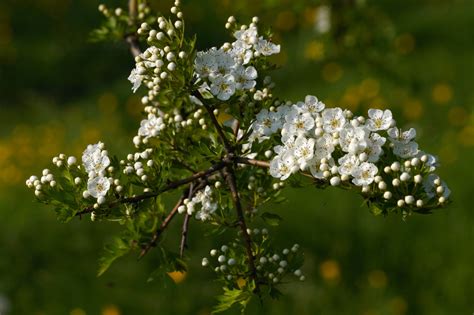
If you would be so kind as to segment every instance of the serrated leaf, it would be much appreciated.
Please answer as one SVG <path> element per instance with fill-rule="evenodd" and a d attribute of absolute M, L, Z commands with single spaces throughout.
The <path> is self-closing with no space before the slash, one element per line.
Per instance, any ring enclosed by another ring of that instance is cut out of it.
<path fill-rule="evenodd" d="M 283 219 L 282 219 L 279 215 L 267 212 L 264 212 L 261 216 L 262 218 L 265 222 L 266 223 L 271 226 L 278 226 Z"/>
<path fill-rule="evenodd" d="M 242 307 L 242 312 L 250 300 L 252 296 L 248 291 L 244 291 L 239 289 L 230 289 L 224 288 L 224 294 L 218 297 L 218 304 L 213 308 L 212 314 L 215 314 L 223 312 L 231 308 L 234 304 L 239 303 Z"/>
<path fill-rule="evenodd" d="M 128 243 L 124 239 L 120 238 L 115 238 L 111 243 L 105 246 L 103 256 L 99 260 L 99 265 L 98 276 L 101 276 L 111 265 L 115 260 L 122 256 L 126 254 L 130 251 L 130 247 Z"/>

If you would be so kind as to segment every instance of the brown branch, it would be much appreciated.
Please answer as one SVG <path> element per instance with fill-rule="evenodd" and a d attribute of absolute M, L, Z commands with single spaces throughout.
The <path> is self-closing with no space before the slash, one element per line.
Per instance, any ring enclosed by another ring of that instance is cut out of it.
<path fill-rule="evenodd" d="M 187 190 L 181 197 L 178 201 L 174 207 L 163 221 L 158 229 L 154 233 L 152 238 L 148 244 L 144 247 L 143 248 L 138 258 L 139 259 L 143 258 L 148 252 L 152 247 L 155 247 L 158 240 L 162 233 L 166 228 L 177 213 L 178 209 L 182 204 L 184 200 L 188 194 Z"/>
<path fill-rule="evenodd" d="M 236 209 L 238 220 L 238 224 L 241 230 L 244 240 L 248 258 L 248 263 L 250 268 L 251 276 L 255 283 L 255 292 L 259 295 L 259 286 L 257 276 L 257 271 L 255 265 L 255 258 L 253 254 L 252 247 L 252 241 L 247 231 L 247 227 L 240 199 L 238 192 L 235 174 L 233 167 L 226 167 L 225 170 L 226 178 L 230 189 L 233 202 Z"/>
<path fill-rule="evenodd" d="M 189 221 L 191 216 L 188 214 L 186 214 L 183 222 L 181 239 L 180 246 L 180 257 L 182 258 L 184 254 L 185 249 L 189 248 L 188 247 L 187 244 L 187 238 L 189 226 Z"/>
<path fill-rule="evenodd" d="M 180 246 L 180 256 L 182 259 L 184 252 L 185 248 L 187 248 L 187 239 L 188 231 L 190 216 L 189 214 L 186 214 L 183 222 L 181 239 Z M 191 183 L 189 191 L 188 199 L 191 200 L 191 199 L 193 195 L 193 183 Z"/>
<path fill-rule="evenodd" d="M 263 161 L 254 159 L 250 159 L 243 157 L 236 157 L 235 159 L 236 163 L 243 164 L 245 164 L 259 167 L 264 168 L 268 168 L 270 167 L 270 163 L 266 161 Z"/>
<path fill-rule="evenodd" d="M 221 161 L 211 166 L 208 170 L 198 172 L 186 178 L 168 183 L 169 184 L 160 189 L 156 192 L 152 193 L 147 193 L 138 196 L 119 199 L 112 202 L 108 204 L 108 209 L 113 208 L 119 205 L 124 204 L 134 203 L 150 198 L 156 197 L 161 194 L 168 191 L 202 178 L 208 177 L 210 175 L 224 168 L 229 162 Z M 95 210 L 93 206 L 90 206 L 76 213 L 76 216 L 81 216 L 85 214 L 89 213 Z"/>
<path fill-rule="evenodd" d="M 135 31 L 134 32 L 125 36 L 125 40 L 128 44 L 130 47 L 130 51 L 134 57 L 135 57 L 141 54 L 141 50 L 139 46 L 139 43 L 137 35 Z M 129 0 L 128 4 L 129 16 L 129 25 L 136 28 L 137 8 L 137 0 Z"/>

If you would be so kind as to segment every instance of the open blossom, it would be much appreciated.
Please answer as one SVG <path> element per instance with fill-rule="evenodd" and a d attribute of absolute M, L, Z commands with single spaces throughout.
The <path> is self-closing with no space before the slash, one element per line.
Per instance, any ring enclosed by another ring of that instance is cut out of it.
<path fill-rule="evenodd" d="M 283 132 L 294 135 L 303 135 L 314 127 L 315 123 L 313 118 L 311 114 L 302 112 L 299 108 L 294 106 L 293 108 L 286 113 L 285 118 L 286 122 L 283 127 L 284 128 Z"/>
<path fill-rule="evenodd" d="M 256 83 L 255 79 L 257 78 L 257 72 L 255 68 L 251 66 L 247 67 L 239 66 L 232 73 L 235 79 L 236 87 L 237 90 L 250 89 L 254 87 L 255 87 Z"/>
<path fill-rule="evenodd" d="M 217 203 L 213 201 L 212 195 L 213 193 L 211 186 L 206 186 L 204 190 L 198 191 L 196 194 L 188 204 L 188 214 L 189 212 L 193 213 L 195 211 L 194 207 L 198 204 L 201 206 L 200 210 L 196 212 L 196 216 L 195 216 L 197 220 L 205 221 L 210 219 L 212 215 L 217 209 Z"/>
<path fill-rule="evenodd" d="M 304 104 L 303 106 L 305 110 L 313 115 L 313 116 L 320 112 L 324 110 L 325 106 L 325 104 L 318 100 L 315 96 L 309 95 L 308 94 L 305 98 Z"/>
<path fill-rule="evenodd" d="M 142 120 L 140 124 L 140 127 L 138 131 L 138 135 L 146 138 L 155 137 L 159 134 L 159 133 L 165 126 L 162 117 L 157 117 L 153 114 L 149 114 L 147 119 Z"/>
<path fill-rule="evenodd" d="M 368 140 L 368 133 L 365 128 L 361 127 L 354 127 L 348 123 L 339 133 L 340 137 L 340 144 L 343 151 L 355 154 L 361 152 L 366 149 Z"/>
<path fill-rule="evenodd" d="M 131 72 L 128 78 L 128 79 L 132 84 L 133 85 L 132 88 L 133 93 L 135 93 L 141 85 L 143 80 L 143 76 L 139 74 L 137 69 L 135 67 Z"/>
<path fill-rule="evenodd" d="M 342 175 L 352 175 L 352 174 L 360 164 L 358 157 L 352 154 L 347 154 L 340 158 L 339 158 L 338 162 L 340 165 L 338 168 L 339 173 Z"/>
<path fill-rule="evenodd" d="M 228 74 L 224 76 L 219 76 L 215 77 L 211 85 L 210 89 L 211 93 L 217 97 L 219 99 L 224 101 L 227 100 L 234 94 L 235 90 L 235 80 L 233 76 L 229 74 Z"/>
<path fill-rule="evenodd" d="M 418 145 L 416 142 L 412 142 L 404 143 L 399 142 L 394 144 L 393 152 L 396 155 L 403 158 L 407 158 L 416 156 L 418 153 Z"/>
<path fill-rule="evenodd" d="M 371 184 L 374 180 L 374 179 L 378 172 L 378 168 L 373 164 L 368 162 L 363 162 L 357 167 L 356 167 L 352 173 L 353 178 L 354 177 L 352 181 L 355 185 L 360 186 L 366 186 Z"/>
<path fill-rule="evenodd" d="M 256 27 L 252 26 L 244 30 L 239 30 L 234 33 L 234 37 L 248 49 L 252 47 L 253 45 L 257 43 L 258 39 L 258 32 Z"/>
<path fill-rule="evenodd" d="M 393 142 L 397 142 L 404 143 L 404 144 L 408 143 L 416 137 L 416 131 L 414 128 L 410 128 L 410 129 L 406 131 L 402 131 L 398 128 L 395 127 L 393 128 L 388 129 L 387 133 L 389 136 L 391 141 Z"/>
<path fill-rule="evenodd" d="M 329 132 L 327 133 L 332 133 L 340 131 L 344 126 L 346 120 L 345 119 L 342 109 L 338 108 L 329 108 L 324 110 L 323 110 L 322 114 L 324 131 Z"/>
<path fill-rule="evenodd" d="M 390 110 L 385 110 L 385 111 L 378 109 L 369 109 L 368 114 L 370 119 L 368 119 L 366 125 L 368 129 L 372 131 L 385 130 L 389 129 L 391 125 L 393 120 L 392 118 L 392 114 Z"/>
<path fill-rule="evenodd" d="M 256 120 L 252 126 L 253 129 L 259 134 L 265 136 L 269 136 L 277 132 L 277 130 L 281 128 L 282 125 L 280 113 L 269 111 L 267 109 L 263 109 L 256 115 Z"/>
<path fill-rule="evenodd" d="M 217 72 L 217 64 L 215 56 L 215 49 L 211 49 L 211 50 L 203 52 L 204 51 L 199 51 L 196 56 L 195 63 L 195 69 L 198 75 L 199 74 L 202 78 L 206 78 L 213 73 Z"/>
<path fill-rule="evenodd" d="M 315 157 L 319 159 L 328 158 L 330 158 L 335 148 L 334 144 L 334 140 L 332 136 L 329 134 L 324 134 L 324 135 L 316 140 L 315 149 Z"/>
<path fill-rule="evenodd" d="M 260 37 L 256 45 L 255 50 L 261 54 L 265 56 L 269 56 L 271 55 L 280 53 L 280 45 L 277 45 Z"/>
<path fill-rule="evenodd" d="M 287 179 L 290 175 L 298 169 L 295 159 L 291 151 L 288 151 L 278 155 L 270 162 L 270 174 L 274 177 L 283 180 Z"/>
<path fill-rule="evenodd" d="M 300 136 L 296 139 L 295 143 L 293 153 L 294 151 L 294 156 L 297 160 L 297 162 L 302 170 L 306 169 L 307 165 L 308 162 L 313 158 L 314 154 L 314 152 L 315 140 L 311 138 L 309 139 L 306 138 L 302 136 Z"/>
<path fill-rule="evenodd" d="M 99 176 L 100 177 L 96 177 L 89 180 L 87 186 L 88 191 L 92 197 L 97 198 L 104 197 L 107 193 L 110 188 L 110 183 L 108 178 Z"/>
<path fill-rule="evenodd" d="M 82 158 L 83 164 L 85 169 L 88 174 L 89 172 L 89 177 L 93 177 L 97 174 L 101 174 L 110 164 L 110 160 L 107 155 L 107 152 L 102 150 L 103 144 L 99 142 L 98 144 L 93 145 L 89 145 L 83 153 Z"/>

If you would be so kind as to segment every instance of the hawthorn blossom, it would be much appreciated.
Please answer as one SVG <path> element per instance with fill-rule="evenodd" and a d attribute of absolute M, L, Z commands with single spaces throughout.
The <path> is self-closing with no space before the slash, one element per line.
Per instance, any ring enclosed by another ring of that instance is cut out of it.
<path fill-rule="evenodd" d="M 265 56 L 269 56 L 271 55 L 280 53 L 280 45 L 277 45 L 266 40 L 262 37 L 260 37 L 256 45 L 255 50 L 259 53 Z"/>
<path fill-rule="evenodd" d="M 87 184 L 87 190 L 91 196 L 98 199 L 105 196 L 110 188 L 110 182 L 108 178 L 99 176 L 100 177 L 95 177 L 89 180 Z"/>
<path fill-rule="evenodd" d="M 267 109 L 263 109 L 256 115 L 256 120 L 252 126 L 253 130 L 259 134 L 265 136 L 269 136 L 275 133 L 282 126 L 281 117 L 277 112 L 268 111 Z"/>
<path fill-rule="evenodd" d="M 252 66 L 246 67 L 246 68 L 242 66 L 238 66 L 232 73 L 233 77 L 234 75 L 236 85 L 236 89 L 241 90 L 247 89 L 247 90 L 252 88 L 255 87 L 256 83 L 255 79 L 257 78 L 257 73 L 256 69 Z"/>
<path fill-rule="evenodd" d="M 158 135 L 161 130 L 165 128 L 165 126 L 162 117 L 157 117 L 153 114 L 149 114 L 147 119 L 141 121 L 139 130 L 138 131 L 138 135 L 146 138 L 155 137 Z"/>
<path fill-rule="evenodd" d="M 315 140 L 311 138 L 309 139 L 306 138 L 302 136 L 299 136 L 295 141 L 294 156 L 301 169 L 302 170 L 306 169 L 308 161 L 309 161 L 313 158 L 314 154 L 314 152 Z"/>
<path fill-rule="evenodd" d="M 365 186 L 369 185 L 374 181 L 374 177 L 378 174 L 378 169 L 375 164 L 367 162 L 363 162 L 357 167 L 353 170 L 352 175 L 354 177 L 352 181 L 355 185 L 360 186 Z"/>
<path fill-rule="evenodd" d="M 392 114 L 390 110 L 385 110 L 385 111 L 378 109 L 369 109 L 368 114 L 370 119 L 367 120 L 366 125 L 368 129 L 372 131 L 385 130 L 389 129 L 391 125 L 393 120 L 392 118 Z"/>
<path fill-rule="evenodd" d="M 410 142 L 406 143 L 396 142 L 398 143 L 394 143 L 393 153 L 398 156 L 402 158 L 407 158 L 416 156 L 418 153 L 418 144 L 415 142 Z"/>
<path fill-rule="evenodd" d="M 132 88 L 133 93 L 135 93 L 141 85 L 143 80 L 143 76 L 139 74 L 137 69 L 135 68 L 133 68 L 128 78 L 128 79 L 132 84 L 133 85 Z"/>
<path fill-rule="evenodd" d="M 298 169 L 295 159 L 292 152 L 288 151 L 278 155 L 270 162 L 270 174 L 274 177 L 283 180 L 287 179 L 290 175 Z"/>
<path fill-rule="evenodd" d="M 324 110 L 325 106 L 325 104 L 318 100 L 315 96 L 309 95 L 308 94 L 305 98 L 304 105 L 303 103 L 303 108 L 314 116 L 318 113 Z"/>
<path fill-rule="evenodd" d="M 368 137 L 368 133 L 365 128 L 359 127 L 354 127 L 350 124 L 346 124 L 345 128 L 342 129 L 339 134 L 340 136 L 339 142 L 343 151 L 355 154 L 361 152 L 367 148 Z"/>
<path fill-rule="evenodd" d="M 352 174 L 360 164 L 358 157 L 352 154 L 346 154 L 338 160 L 339 165 L 338 170 L 339 174 L 344 175 L 352 175 Z"/>
<path fill-rule="evenodd" d="M 315 123 L 313 117 L 308 113 L 303 113 L 298 107 L 294 106 L 293 108 L 286 113 L 285 118 L 286 123 L 283 125 L 284 133 L 299 135 L 303 135 L 314 127 Z"/>
<path fill-rule="evenodd" d="M 328 158 L 330 158 L 335 149 L 333 137 L 329 134 L 324 134 L 324 135 L 316 140 L 315 149 L 315 157 L 319 159 Z"/>
<path fill-rule="evenodd" d="M 410 129 L 406 131 L 402 131 L 398 128 L 395 127 L 393 128 L 388 129 L 387 133 L 389 136 L 391 141 L 394 142 L 400 142 L 405 144 L 408 143 L 416 137 L 416 131 L 414 128 L 410 128 Z"/>
<path fill-rule="evenodd" d="M 345 119 L 342 109 L 338 108 L 329 108 L 323 110 L 322 113 L 323 125 L 324 131 L 329 132 L 327 133 L 332 133 L 340 131 L 344 126 L 346 120 Z"/>
<path fill-rule="evenodd" d="M 233 76 L 229 74 L 228 74 L 224 76 L 219 76 L 215 77 L 211 85 L 210 89 L 211 93 L 217 97 L 219 99 L 225 101 L 229 99 L 235 92 L 235 80 Z"/>

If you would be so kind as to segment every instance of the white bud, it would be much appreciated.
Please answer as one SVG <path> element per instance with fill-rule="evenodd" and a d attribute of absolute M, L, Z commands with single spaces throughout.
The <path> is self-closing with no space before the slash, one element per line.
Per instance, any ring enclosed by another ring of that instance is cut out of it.
<path fill-rule="evenodd" d="M 84 199 L 86 199 L 90 197 L 90 194 L 88 190 L 87 190 L 82 193 L 84 194 L 82 194 Z"/>
<path fill-rule="evenodd" d="M 217 255 L 217 250 L 216 249 L 212 249 L 210 252 L 210 255 L 213 256 Z"/>
<path fill-rule="evenodd" d="M 400 163 L 398 162 L 393 162 L 390 167 L 392 171 L 399 171 L 400 169 Z"/>
<path fill-rule="evenodd" d="M 335 176 L 330 179 L 330 184 L 333 186 L 338 186 L 340 184 L 341 180 L 338 176 Z"/>
<path fill-rule="evenodd" d="M 391 170 L 390 166 L 386 166 L 385 168 L 384 166 L 384 172 L 387 173 L 387 174 L 391 172 Z"/>
<path fill-rule="evenodd" d="M 419 207 L 423 207 L 424 203 L 423 200 L 420 199 L 416 201 L 416 206 Z"/>
<path fill-rule="evenodd" d="M 218 262 L 220 263 L 224 263 L 226 261 L 226 257 L 224 255 L 220 255 L 218 258 Z"/>
<path fill-rule="evenodd" d="M 402 199 L 401 199 L 397 201 L 397 206 L 399 207 L 403 207 L 405 205 L 405 201 Z"/>
<path fill-rule="evenodd" d="M 440 196 L 438 200 L 439 202 L 440 203 L 444 203 L 446 200 L 446 198 L 442 196 L 441 197 Z"/>
<path fill-rule="evenodd" d="M 410 179 L 410 175 L 406 172 L 403 172 L 400 176 L 400 180 L 403 181 L 408 181 Z"/>
<path fill-rule="evenodd" d="M 227 264 L 230 266 L 232 266 L 236 264 L 236 260 L 232 258 L 228 260 Z"/>
<path fill-rule="evenodd" d="M 419 175 L 415 175 L 414 178 L 413 177 L 415 183 L 421 183 L 422 181 L 422 176 L 418 174 Z"/>
<path fill-rule="evenodd" d="M 202 263 L 201 263 L 203 267 L 204 267 L 208 266 L 209 262 L 207 258 L 203 258 L 202 261 Z"/>
<path fill-rule="evenodd" d="M 400 180 L 397 178 L 396 178 L 392 180 L 392 184 L 394 187 L 398 187 L 400 184 Z"/>
<path fill-rule="evenodd" d="M 69 158 L 68 156 L 67 163 L 70 166 L 76 164 L 77 160 L 74 156 L 70 156 Z"/>
<path fill-rule="evenodd" d="M 383 181 L 382 181 L 378 183 L 378 188 L 381 190 L 386 190 L 387 188 L 387 184 Z"/>
<path fill-rule="evenodd" d="M 385 191 L 383 195 L 384 199 L 388 200 L 392 198 L 392 193 L 389 191 Z"/>
<path fill-rule="evenodd" d="M 74 179 L 74 183 L 77 185 L 81 183 L 81 178 L 77 177 Z"/>
<path fill-rule="evenodd" d="M 414 203 L 415 202 L 415 198 L 411 195 L 406 195 L 408 196 L 405 196 L 404 200 L 406 204 L 410 204 L 409 205 Z"/>
<path fill-rule="evenodd" d="M 420 159 L 421 161 L 425 163 L 426 162 L 428 161 L 428 156 L 426 155 L 422 155 Z"/>
<path fill-rule="evenodd" d="M 444 187 L 442 186 L 438 186 L 436 189 L 437 194 L 442 194 L 444 191 Z"/>

